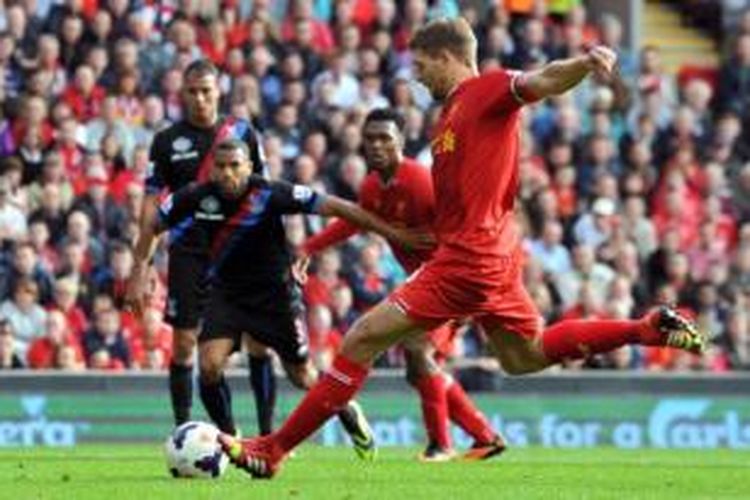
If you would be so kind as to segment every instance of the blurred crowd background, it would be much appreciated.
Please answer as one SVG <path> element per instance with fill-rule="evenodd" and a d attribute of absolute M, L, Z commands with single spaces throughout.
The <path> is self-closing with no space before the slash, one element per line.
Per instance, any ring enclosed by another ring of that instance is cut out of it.
<path fill-rule="evenodd" d="M 656 348 L 629 348 L 571 365 L 567 369 L 611 368 L 615 369 L 724 371 L 750 368 L 750 126 L 750 14 L 743 17 L 734 32 L 714 35 L 722 66 L 698 71 L 667 72 L 662 66 L 660 47 L 644 45 L 638 52 L 625 49 L 622 20 L 606 12 L 592 12 L 579 0 L 461 2 L 454 0 L 185 0 L 0 0 L 0 368 L 63 369 L 162 369 L 169 365 L 171 332 L 163 320 L 165 250 L 159 248 L 153 279 L 159 293 L 141 325 L 123 307 L 124 286 L 131 272 L 150 141 L 156 132 L 181 118 L 181 72 L 192 60 L 205 56 L 221 68 L 222 112 L 252 119 L 261 132 L 270 175 L 354 199 L 368 168 L 361 154 L 361 124 L 366 113 L 376 107 L 394 107 L 405 116 L 406 154 L 430 167 L 429 137 L 440 108 L 412 78 L 407 43 L 412 32 L 431 17 L 464 15 L 477 29 L 481 71 L 503 67 L 531 70 L 551 60 L 581 54 L 587 44 L 604 43 L 619 52 L 619 77 L 610 82 L 589 78 L 572 93 L 525 108 L 517 212 L 526 234 L 525 281 L 547 323 L 563 318 L 630 318 L 661 302 L 676 303 L 711 333 L 712 348 L 702 357 Z M 353 319 L 383 298 L 406 277 L 387 247 L 378 237 L 361 236 L 316 257 L 304 293 L 313 354 L 325 366 Z M 452 356 L 457 363 L 485 358 L 482 334 L 469 323 Z M 298 216 L 287 219 L 290 244 L 295 245 L 327 224 L 321 217 Z M 396 347 L 380 359 L 380 366 L 402 366 L 402 357 Z M 704 20 L 686 13 L 687 23 Z"/>

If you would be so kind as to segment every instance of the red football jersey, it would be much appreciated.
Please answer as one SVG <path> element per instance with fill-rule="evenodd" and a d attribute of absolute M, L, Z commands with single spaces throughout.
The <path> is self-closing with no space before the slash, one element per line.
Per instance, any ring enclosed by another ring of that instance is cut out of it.
<path fill-rule="evenodd" d="M 471 269 L 471 280 L 497 283 L 516 261 L 520 247 L 519 233 L 514 217 L 514 204 L 519 181 L 518 164 L 518 150 L 520 127 L 520 109 L 523 102 L 519 94 L 521 79 L 520 74 L 500 70 L 465 80 L 447 98 L 431 144 L 434 161 L 432 170 L 436 202 L 436 214 L 434 226 L 439 244 L 435 259 L 446 271 Z"/>
<path fill-rule="evenodd" d="M 377 172 L 371 172 L 364 180 L 359 192 L 359 202 L 362 207 L 378 215 L 390 223 L 399 223 L 411 228 L 430 228 L 433 223 L 435 202 L 430 171 L 415 161 L 407 158 L 399 166 L 394 177 L 386 184 Z M 319 233 L 307 239 L 303 246 L 308 253 L 315 253 L 329 246 L 345 240 L 360 230 L 345 220 L 336 220 Z M 396 257 L 405 270 L 410 273 L 417 269 L 421 263 L 430 258 L 432 251 L 408 252 L 397 244 L 389 241 Z"/>

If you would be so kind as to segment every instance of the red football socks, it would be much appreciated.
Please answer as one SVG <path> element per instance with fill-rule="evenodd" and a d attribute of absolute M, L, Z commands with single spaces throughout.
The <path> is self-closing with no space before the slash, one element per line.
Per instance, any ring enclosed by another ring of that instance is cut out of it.
<path fill-rule="evenodd" d="M 580 359 L 596 353 L 608 352 L 627 344 L 640 343 L 642 338 L 649 334 L 652 329 L 646 320 L 621 321 L 605 320 L 599 321 L 583 320 L 571 320 L 560 322 L 545 330 L 542 339 L 542 348 L 549 361 L 558 362 L 565 359 Z"/>
<path fill-rule="evenodd" d="M 301 402 L 278 431 L 272 435 L 275 442 L 286 454 L 322 426 L 328 419 L 339 411 L 361 388 L 369 372 L 369 368 L 356 363 L 338 354 L 329 370 L 307 393 Z"/>
<path fill-rule="evenodd" d="M 476 407 L 459 383 L 454 381 L 450 383 L 447 392 L 447 396 L 449 415 L 450 419 L 460 427 L 476 441 L 482 444 L 491 443 L 495 437 L 495 433 L 487 420 L 480 410 Z"/>
<path fill-rule="evenodd" d="M 451 441 L 449 429 L 448 412 L 447 390 L 445 377 L 439 373 L 420 377 L 415 384 L 420 396 L 423 419 L 429 441 L 445 449 L 451 448 Z"/>

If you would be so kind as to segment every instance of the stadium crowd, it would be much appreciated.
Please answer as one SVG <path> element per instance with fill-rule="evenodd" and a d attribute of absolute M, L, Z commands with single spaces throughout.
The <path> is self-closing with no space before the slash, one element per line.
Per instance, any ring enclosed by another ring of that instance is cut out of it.
<path fill-rule="evenodd" d="M 407 42 L 413 30 L 430 17 L 464 15 L 476 27 L 482 71 L 502 66 L 527 70 L 549 60 L 578 53 L 597 40 L 618 51 L 621 77 L 612 81 L 588 80 L 572 93 L 525 109 L 520 166 L 518 214 L 526 233 L 526 282 L 547 323 L 562 318 L 630 318 L 659 302 L 677 303 L 712 334 L 712 348 L 701 357 L 666 349 L 630 347 L 568 367 L 720 371 L 750 368 L 750 150 L 748 144 L 750 97 L 750 16 L 733 39 L 717 78 L 677 78 L 661 69 L 659 48 L 648 46 L 635 55 L 624 48 L 622 23 L 610 14 L 588 17 L 584 3 L 576 0 L 469 2 L 450 0 L 252 0 L 152 2 L 148 0 L 0 0 L 0 109 L 0 368 L 65 369 L 164 369 L 169 363 L 171 330 L 163 320 L 165 259 L 164 242 L 155 259 L 155 299 L 141 324 L 123 306 L 153 133 L 180 118 L 181 70 L 195 58 L 206 57 L 221 68 L 224 112 L 252 119 L 263 132 L 268 174 L 353 199 L 368 169 L 360 153 L 362 120 L 369 109 L 392 106 L 405 116 L 406 154 L 430 166 L 430 129 L 440 110 L 411 78 Z M 316 258 L 304 290 L 312 351 L 322 365 L 329 361 L 347 328 L 359 314 L 385 297 L 405 276 L 381 238 L 361 236 Z M 290 244 L 297 245 L 327 222 L 314 216 L 295 216 L 287 219 Z M 481 333 L 468 324 L 454 356 L 474 359 L 484 354 Z M 393 349 L 379 362 L 384 366 L 400 366 L 401 354 Z"/>

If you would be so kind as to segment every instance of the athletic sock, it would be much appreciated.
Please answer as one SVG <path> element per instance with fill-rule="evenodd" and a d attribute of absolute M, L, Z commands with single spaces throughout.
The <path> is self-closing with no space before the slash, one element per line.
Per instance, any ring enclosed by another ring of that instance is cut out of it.
<path fill-rule="evenodd" d="M 254 394 L 255 399 L 258 428 L 260 435 L 269 435 L 272 431 L 274 410 L 276 399 L 276 381 L 271 358 L 266 356 L 260 357 L 248 355 L 250 383 Z"/>
<path fill-rule="evenodd" d="M 545 330 L 542 337 L 542 348 L 547 358 L 554 363 L 567 359 L 581 359 L 597 353 L 608 352 L 627 344 L 639 343 L 643 335 L 647 333 L 652 329 L 645 320 L 618 321 L 608 320 L 595 321 L 589 320 L 571 320 L 560 322 Z"/>
<path fill-rule="evenodd" d="M 329 370 L 307 393 L 301 402 L 278 431 L 272 435 L 274 442 L 286 453 L 292 449 L 318 429 L 332 416 L 340 411 L 344 406 L 361 388 L 369 372 L 369 368 L 352 361 L 338 354 Z"/>
<path fill-rule="evenodd" d="M 223 375 L 219 381 L 212 383 L 208 383 L 201 377 L 199 377 L 199 391 L 201 399 L 206 410 L 215 425 L 223 432 L 232 435 L 236 435 L 236 429 L 232 411 L 231 396 L 231 391 Z"/>
<path fill-rule="evenodd" d="M 475 405 L 458 382 L 452 381 L 447 390 L 448 411 L 450 419 L 454 422 L 477 442 L 482 444 L 486 444 L 492 442 L 496 434 L 483 414 Z"/>
<path fill-rule="evenodd" d="M 193 386 L 192 375 L 193 368 L 190 366 L 179 365 L 172 363 L 169 367 L 169 385 L 173 414 L 176 426 L 181 425 L 189 420 L 191 411 Z"/>
<path fill-rule="evenodd" d="M 451 441 L 449 429 L 447 392 L 445 376 L 441 373 L 422 376 L 416 381 L 416 385 L 420 398 L 423 419 L 429 442 L 442 448 L 447 449 L 451 448 Z"/>

